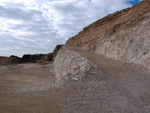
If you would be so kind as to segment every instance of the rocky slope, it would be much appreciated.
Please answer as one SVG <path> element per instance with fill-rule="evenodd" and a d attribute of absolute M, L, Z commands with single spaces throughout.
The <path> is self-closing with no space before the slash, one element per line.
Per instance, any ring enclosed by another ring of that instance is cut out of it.
<path fill-rule="evenodd" d="M 61 81 L 66 79 L 70 80 L 81 81 L 98 81 L 102 79 L 104 77 L 99 75 L 103 75 L 98 71 L 98 67 L 92 62 L 87 59 L 77 52 L 71 50 L 67 47 L 65 46 L 58 52 L 58 56 L 57 54 L 56 59 L 54 63 L 55 69 L 55 71 L 56 77 L 58 81 L 61 80 Z"/>
<path fill-rule="evenodd" d="M 129 63 L 133 63 L 145 66 L 146 67 L 150 68 L 150 31 L 150 1 L 148 0 L 143 0 L 143 1 L 138 4 L 138 5 L 134 6 L 131 8 L 125 9 L 121 11 L 111 14 L 101 19 L 86 27 L 77 35 L 73 37 L 67 41 L 66 45 L 71 46 L 76 46 L 81 47 L 86 50 L 95 52 L 96 53 L 113 59 L 116 60 Z"/>

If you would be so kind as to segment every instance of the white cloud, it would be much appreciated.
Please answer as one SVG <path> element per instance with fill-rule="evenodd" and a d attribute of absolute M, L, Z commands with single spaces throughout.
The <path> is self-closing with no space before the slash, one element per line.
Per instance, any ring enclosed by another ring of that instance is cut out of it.
<path fill-rule="evenodd" d="M 65 43 L 66 40 L 76 34 L 89 24 L 97 20 L 110 13 L 126 8 L 130 6 L 127 2 L 127 0 L 112 0 L 114 1 L 108 0 L 0 0 L 0 52 L 0 56 L 5 54 L 3 53 L 12 54 L 21 55 L 25 53 L 47 53 L 52 51 L 56 44 L 60 44 Z"/>

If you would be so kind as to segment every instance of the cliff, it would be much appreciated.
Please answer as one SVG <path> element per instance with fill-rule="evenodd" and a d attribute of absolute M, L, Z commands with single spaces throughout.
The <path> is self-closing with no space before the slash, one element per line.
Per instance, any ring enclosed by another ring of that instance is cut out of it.
<path fill-rule="evenodd" d="M 109 58 L 111 58 L 115 60 L 129 63 L 133 63 L 145 66 L 146 67 L 150 68 L 150 60 L 149 62 L 150 56 L 150 6 L 150 1 L 148 0 L 144 0 L 137 5 L 136 5 L 130 8 L 125 9 L 109 15 L 101 19 L 86 27 L 77 35 L 69 39 L 66 44 L 67 46 L 71 46 L 80 47 L 83 49 L 94 52 L 100 55 L 103 55 Z"/>
<path fill-rule="evenodd" d="M 13 55 L 9 57 L 0 57 L 0 65 L 8 65 L 17 64 L 21 63 L 21 58 L 20 58 L 16 56 L 13 56 Z"/>
<path fill-rule="evenodd" d="M 22 60 L 21 58 L 22 63 L 27 63 L 41 61 L 52 61 L 52 53 L 48 53 L 50 54 L 36 54 L 32 55 L 28 54 L 23 55 Z"/>
<path fill-rule="evenodd" d="M 56 56 L 58 52 L 63 46 L 64 45 L 58 45 L 53 49 L 55 50 L 51 53 L 45 54 L 32 54 L 34 55 L 28 54 L 24 54 L 22 58 L 16 57 L 18 56 L 13 56 L 13 55 L 9 57 L 0 57 L 0 65 L 10 65 L 14 64 L 27 63 L 33 63 L 45 61 L 49 61 L 47 62 L 52 61 L 53 62 L 54 61 Z"/>

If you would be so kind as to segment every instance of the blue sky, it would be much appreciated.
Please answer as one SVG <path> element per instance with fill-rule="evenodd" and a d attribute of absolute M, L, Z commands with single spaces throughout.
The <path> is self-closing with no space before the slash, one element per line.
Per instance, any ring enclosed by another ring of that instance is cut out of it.
<path fill-rule="evenodd" d="M 139 0 L 132 0 L 128 2 L 131 3 L 129 4 L 135 5 L 139 3 L 141 1 Z"/>
<path fill-rule="evenodd" d="M 130 7 L 138 2 L 137 0 L 133 1 L 121 0 L 0 0 L 0 56 L 7 56 L 14 55 L 21 56 L 24 54 L 28 54 L 47 53 L 52 52 L 54 48 L 57 44 L 63 44 L 71 37 L 75 35 L 80 31 L 86 26 L 103 17 L 111 13 L 121 10 L 125 8 Z"/>

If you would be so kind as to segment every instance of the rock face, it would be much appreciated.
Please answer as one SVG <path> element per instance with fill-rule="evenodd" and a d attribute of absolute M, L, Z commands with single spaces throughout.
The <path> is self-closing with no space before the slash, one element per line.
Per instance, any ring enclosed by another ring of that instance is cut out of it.
<path fill-rule="evenodd" d="M 23 55 L 22 60 L 21 58 L 22 63 L 27 63 L 41 61 L 52 61 L 53 57 L 53 54 L 51 53 L 47 54 L 36 54 L 32 55 L 28 54 L 27 55 Z"/>
<path fill-rule="evenodd" d="M 47 54 L 40 54 L 36 56 L 38 56 L 37 60 L 48 61 L 52 61 L 53 54 L 51 53 Z"/>
<path fill-rule="evenodd" d="M 9 57 L 0 57 L 0 65 L 8 65 L 17 64 L 21 63 L 21 58 L 20 58 L 16 56 L 13 56 L 13 55 Z"/>
<path fill-rule="evenodd" d="M 21 60 L 22 63 L 28 63 L 40 61 L 54 61 L 56 56 L 58 52 L 63 46 L 64 45 L 57 45 L 52 53 L 46 54 L 32 54 L 34 55 L 27 54 L 23 55 L 23 56 Z"/>
<path fill-rule="evenodd" d="M 52 53 L 52 61 L 54 61 L 56 56 L 57 56 L 58 51 L 65 45 L 57 45 Z"/>
<path fill-rule="evenodd" d="M 57 55 L 54 63 L 55 67 L 55 71 L 56 77 L 59 82 L 59 80 L 68 79 L 78 81 L 94 81 L 98 80 L 97 81 L 103 78 L 100 73 L 97 68 L 97 66 L 87 59 L 81 55 L 77 52 L 71 50 L 67 47 L 64 46 L 58 53 L 58 55 Z"/>
<path fill-rule="evenodd" d="M 138 5 L 134 6 L 131 8 L 125 9 L 121 11 L 109 15 L 101 19 L 86 27 L 77 35 L 73 37 L 67 41 L 66 45 L 71 46 L 76 46 L 81 47 L 86 50 L 95 52 L 96 53 L 113 59 L 116 60 L 129 63 L 133 63 L 145 66 L 146 67 L 150 68 L 150 31 L 150 1 L 148 0 L 143 0 L 143 1 L 138 4 Z"/>
<path fill-rule="evenodd" d="M 30 55 L 32 54 L 26 54 L 22 56 L 24 57 L 21 58 L 14 56 L 13 55 L 9 57 L 0 57 L 0 65 L 9 65 L 13 64 L 28 63 L 32 63 L 44 61 L 54 61 L 56 56 L 58 52 L 64 45 L 57 45 L 52 53 L 46 54 L 36 54 Z"/>
<path fill-rule="evenodd" d="M 23 55 L 22 59 L 22 63 L 23 63 L 36 62 L 38 58 L 38 56 L 37 55 L 33 55 L 27 54 L 28 55 Z"/>
<path fill-rule="evenodd" d="M 0 65 L 4 65 L 8 64 L 8 58 L 6 57 L 0 57 Z"/>
<path fill-rule="evenodd" d="M 17 64 L 21 63 L 21 58 L 17 57 L 18 56 L 11 55 L 9 58 L 9 64 Z"/>

